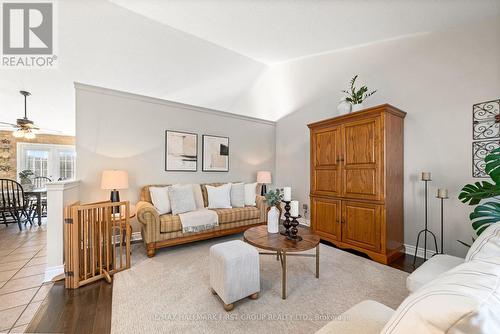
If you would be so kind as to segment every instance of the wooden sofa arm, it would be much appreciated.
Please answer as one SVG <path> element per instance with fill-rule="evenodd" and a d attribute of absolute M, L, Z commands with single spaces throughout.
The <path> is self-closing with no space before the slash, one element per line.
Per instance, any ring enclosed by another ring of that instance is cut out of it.
<path fill-rule="evenodd" d="M 137 203 L 136 208 L 137 218 L 140 223 L 143 224 L 143 234 L 144 242 L 148 244 L 156 241 L 156 232 L 159 228 L 160 221 L 159 214 L 155 207 L 150 203 L 145 201 L 141 201 Z"/>
<path fill-rule="evenodd" d="M 256 205 L 260 212 L 260 221 L 263 223 L 267 223 L 267 217 L 268 205 L 267 205 L 265 197 L 260 195 L 257 195 L 256 198 Z"/>

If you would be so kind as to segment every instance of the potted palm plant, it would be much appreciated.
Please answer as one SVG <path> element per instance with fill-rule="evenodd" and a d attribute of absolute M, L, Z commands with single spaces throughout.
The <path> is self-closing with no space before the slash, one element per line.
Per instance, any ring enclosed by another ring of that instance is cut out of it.
<path fill-rule="evenodd" d="M 282 191 L 279 189 L 268 191 L 265 196 L 266 200 L 266 204 L 268 205 L 269 209 L 267 216 L 267 225 L 268 233 L 278 233 L 279 231 L 280 208 L 278 206 L 280 205 L 283 195 Z"/>
<path fill-rule="evenodd" d="M 500 204 L 498 201 L 500 194 L 500 148 L 496 148 L 485 157 L 485 171 L 491 179 L 491 181 L 482 181 L 472 184 L 468 184 L 463 187 L 458 198 L 463 202 L 475 207 L 473 212 L 469 216 L 472 223 L 472 227 L 478 237 L 489 225 L 500 222 Z M 460 240 L 458 241 L 465 245 L 470 246 Z"/>
<path fill-rule="evenodd" d="M 347 95 L 342 102 L 338 105 L 339 112 L 344 113 L 347 109 L 346 104 L 350 104 L 351 108 L 347 112 L 351 112 L 358 111 L 364 108 L 363 101 L 367 98 L 373 95 L 377 90 L 369 92 L 367 86 L 365 85 L 358 89 L 355 87 L 355 83 L 359 75 L 356 75 L 351 79 L 349 89 L 341 91 Z"/>

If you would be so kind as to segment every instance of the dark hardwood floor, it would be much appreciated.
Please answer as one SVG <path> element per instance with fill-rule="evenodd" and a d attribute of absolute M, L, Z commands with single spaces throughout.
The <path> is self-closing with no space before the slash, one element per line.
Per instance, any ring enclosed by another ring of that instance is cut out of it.
<path fill-rule="evenodd" d="M 92 333 L 101 334 L 110 333 L 111 325 L 112 285 L 102 280 L 74 290 L 65 289 L 63 280 L 54 284 L 32 321 L 26 330 L 27 333 L 78 333 L 87 334 Z"/>
<path fill-rule="evenodd" d="M 74 290 L 69 290 L 64 288 L 64 281 L 60 281 L 54 284 L 48 295 L 32 321 L 26 331 L 28 333 L 62 333 L 101 334 L 110 333 L 111 325 L 112 285 L 102 280 Z M 413 272 L 422 263 L 422 259 L 418 258 L 415 268 L 413 265 L 413 256 L 407 254 L 390 264 L 390 266 L 409 273 Z M 368 257 L 365 254 L 354 251 L 346 250 L 351 253 L 364 257 Z M 327 245 L 333 246 L 327 242 L 321 242 Z"/>

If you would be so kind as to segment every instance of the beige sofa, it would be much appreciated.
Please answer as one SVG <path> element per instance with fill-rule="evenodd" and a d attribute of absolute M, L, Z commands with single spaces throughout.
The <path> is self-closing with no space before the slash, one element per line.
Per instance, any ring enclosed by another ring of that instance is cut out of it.
<path fill-rule="evenodd" d="M 201 240 L 232 234 L 240 233 L 253 226 L 264 224 L 267 222 L 267 208 L 264 196 L 257 196 L 256 201 L 256 206 L 247 206 L 242 208 L 220 209 L 213 209 L 217 212 L 219 220 L 219 226 L 209 230 L 198 232 L 183 233 L 180 219 L 178 215 L 167 214 L 159 215 L 152 203 L 149 190 L 150 186 L 167 186 L 165 185 L 149 185 L 141 188 L 140 200 L 137 204 L 136 208 L 138 221 L 142 224 L 141 232 L 143 240 L 146 246 L 148 256 L 153 258 L 156 249 Z M 209 184 L 201 184 L 202 193 L 205 207 L 209 206 L 205 185 L 219 186 L 223 183 L 211 183 Z M 259 188 L 256 193 L 260 193 Z"/>

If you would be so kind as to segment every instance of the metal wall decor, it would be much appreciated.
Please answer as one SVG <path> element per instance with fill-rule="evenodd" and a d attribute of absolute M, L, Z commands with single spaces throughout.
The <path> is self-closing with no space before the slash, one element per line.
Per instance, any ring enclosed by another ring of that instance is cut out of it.
<path fill-rule="evenodd" d="M 473 105 L 473 132 L 472 155 L 472 176 L 477 178 L 488 177 L 485 171 L 485 164 L 484 159 L 487 154 L 500 146 L 500 99 L 478 103 Z"/>
<path fill-rule="evenodd" d="M 488 177 L 485 171 L 485 157 L 493 150 L 500 147 L 499 139 L 495 140 L 477 141 L 472 143 L 473 165 L 472 167 L 473 171 L 473 177 L 478 178 L 484 178 Z"/>
<path fill-rule="evenodd" d="M 479 103 L 473 105 L 473 140 L 481 140 L 500 137 L 500 98 L 499 100 L 495 100 Z"/>

